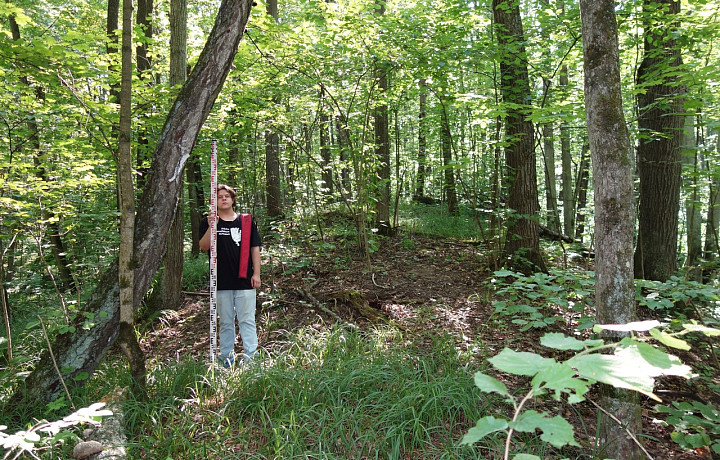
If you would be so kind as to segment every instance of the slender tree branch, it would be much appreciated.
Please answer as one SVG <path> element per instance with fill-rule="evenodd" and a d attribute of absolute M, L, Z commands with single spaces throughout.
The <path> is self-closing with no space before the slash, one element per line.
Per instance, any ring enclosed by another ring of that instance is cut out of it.
<path fill-rule="evenodd" d="M 639 447 L 644 453 L 649 460 L 653 460 L 653 457 L 651 455 L 644 447 L 635 435 L 628 430 L 619 419 L 595 402 L 589 399 L 586 401 L 588 401 L 592 404 L 599 410 L 615 422 L 623 429 L 624 429 L 629 436 Z"/>
<path fill-rule="evenodd" d="M 72 398 L 59 369 L 55 357 L 47 332 L 45 325 L 40 315 L 37 315 L 38 318 L 42 327 L 43 333 L 47 343 L 49 353 L 52 359 L 53 365 L 60 381 L 63 387 L 69 402 L 72 409 L 75 410 L 75 407 L 72 401 Z"/>

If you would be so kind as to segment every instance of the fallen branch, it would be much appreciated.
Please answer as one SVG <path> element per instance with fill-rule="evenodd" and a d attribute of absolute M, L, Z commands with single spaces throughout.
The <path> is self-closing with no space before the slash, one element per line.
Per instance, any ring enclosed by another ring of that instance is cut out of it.
<path fill-rule="evenodd" d="M 200 292 L 194 291 L 182 291 L 182 294 L 186 295 L 195 296 L 202 296 L 207 297 L 209 296 L 209 292 L 201 291 Z"/>
<path fill-rule="evenodd" d="M 573 243 L 574 239 L 569 236 L 552 230 L 542 225 L 539 225 L 539 234 L 541 237 L 545 237 L 554 241 L 561 241 L 569 243 Z"/>
<path fill-rule="evenodd" d="M 309 289 L 302 288 L 298 288 L 298 292 L 304 297 L 309 300 L 310 300 L 314 307 L 319 309 L 328 314 L 334 318 L 339 322 L 353 329 L 358 329 L 357 325 L 350 323 L 342 319 L 339 315 L 328 308 L 321 302 L 316 299 L 310 292 Z"/>

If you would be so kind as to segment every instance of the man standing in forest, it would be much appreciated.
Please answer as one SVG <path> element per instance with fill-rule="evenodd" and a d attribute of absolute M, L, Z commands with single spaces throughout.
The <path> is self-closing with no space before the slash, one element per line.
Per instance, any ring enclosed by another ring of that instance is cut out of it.
<path fill-rule="evenodd" d="M 260 255 L 261 239 L 255 222 L 249 214 L 239 214 L 235 212 L 236 194 L 233 188 L 223 184 L 218 184 L 217 189 L 217 305 L 219 320 L 219 340 L 220 354 L 219 359 L 226 368 L 234 365 L 235 325 L 235 316 L 238 322 L 243 345 L 245 361 L 253 359 L 258 345 L 257 332 L 255 321 L 256 299 L 256 290 L 261 286 L 260 271 L 261 260 Z M 199 242 L 200 249 L 207 252 L 210 248 L 209 217 L 201 221 L 199 234 L 203 235 Z"/>

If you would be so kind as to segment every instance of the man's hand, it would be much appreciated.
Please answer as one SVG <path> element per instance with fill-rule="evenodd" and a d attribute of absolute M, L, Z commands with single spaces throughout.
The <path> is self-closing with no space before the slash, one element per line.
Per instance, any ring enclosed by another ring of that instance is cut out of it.
<path fill-rule="evenodd" d="M 256 289 L 260 288 L 261 284 L 261 280 L 260 275 L 259 273 L 254 273 L 251 279 L 251 284 L 252 288 Z"/>

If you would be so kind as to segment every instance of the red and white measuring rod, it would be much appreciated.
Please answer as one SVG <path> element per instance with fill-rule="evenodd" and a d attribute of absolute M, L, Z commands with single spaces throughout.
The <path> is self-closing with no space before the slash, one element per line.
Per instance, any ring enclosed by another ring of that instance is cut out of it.
<path fill-rule="evenodd" d="M 209 227 L 210 235 L 210 282 L 209 287 L 210 299 L 209 303 L 210 309 L 210 363 L 213 364 L 217 356 L 217 250 L 217 150 L 217 140 L 213 139 L 211 145 L 211 176 L 210 199 L 210 223 Z"/>

